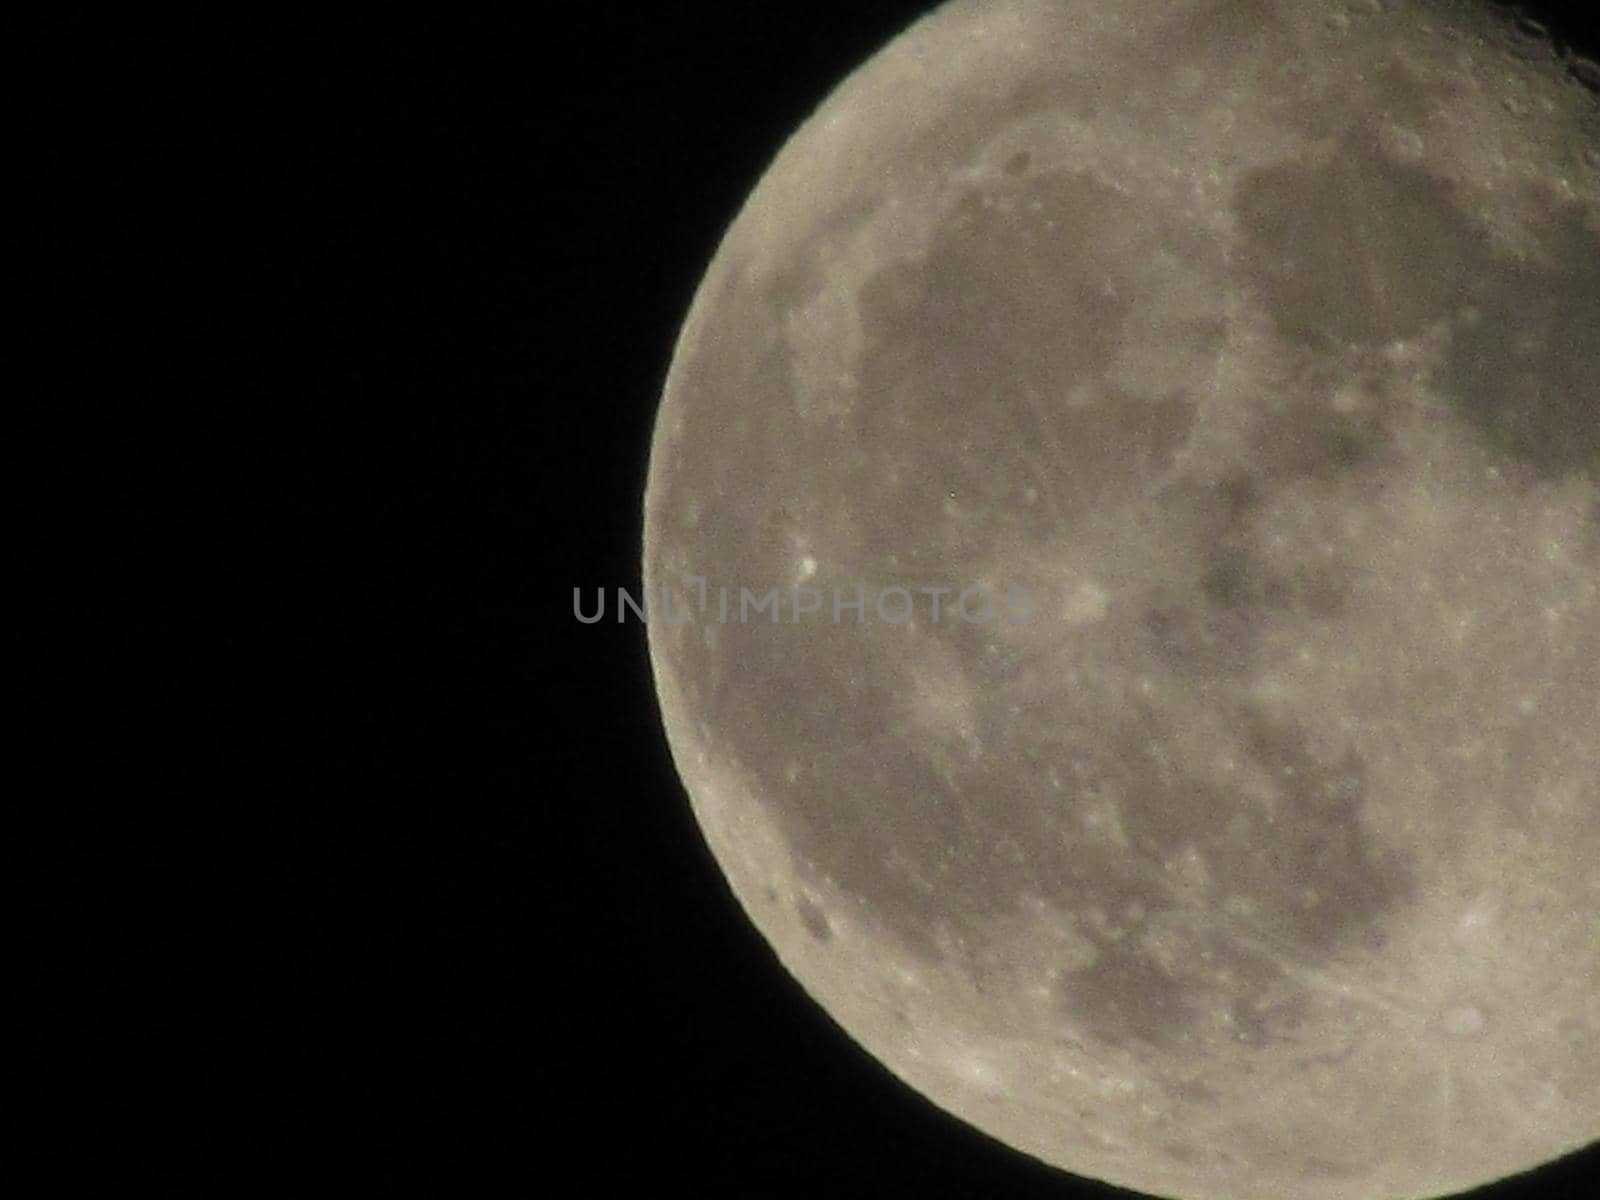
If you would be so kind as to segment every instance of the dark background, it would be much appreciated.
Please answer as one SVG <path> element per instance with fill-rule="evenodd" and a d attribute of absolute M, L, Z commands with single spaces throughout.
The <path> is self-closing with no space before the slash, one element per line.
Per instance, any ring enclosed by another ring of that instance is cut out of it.
<path fill-rule="evenodd" d="M 275 301 L 250 403 L 278 450 L 273 531 L 300 559 L 292 590 L 317 598 L 285 618 L 281 668 L 305 680 L 291 720 L 310 740 L 276 749 L 295 784 L 276 813 L 289 841 L 269 898 L 289 937 L 262 967 L 287 999 L 278 1076 L 299 1080 L 303 1107 L 282 1114 L 281 1157 L 308 1143 L 362 1153 L 376 1179 L 490 1170 L 519 1192 L 572 1170 L 584 1181 L 557 1194 L 629 1194 L 634 1188 L 684 1186 L 697 1196 L 1080 1197 L 1124 1194 L 1062 1176 L 975 1133 L 893 1081 L 811 1004 L 742 916 L 698 835 L 659 728 L 641 625 L 581 627 L 571 616 L 572 589 L 638 587 L 642 493 L 654 413 L 679 325 L 723 231 L 784 140 L 850 71 L 930 4 L 810 2 L 569 6 L 505 21 L 396 17 L 252 31 L 210 65 L 218 85 L 245 99 L 227 132 L 251 222 L 237 232 L 249 273 Z M 1579 1197 L 1592 1154 L 1483 1195 Z M 1540 11 L 1556 32 L 1594 48 L 1593 24 Z"/>

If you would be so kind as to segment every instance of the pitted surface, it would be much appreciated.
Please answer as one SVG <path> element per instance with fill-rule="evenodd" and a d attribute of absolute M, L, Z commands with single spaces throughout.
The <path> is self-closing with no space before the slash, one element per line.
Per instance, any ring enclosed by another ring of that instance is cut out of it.
<path fill-rule="evenodd" d="M 1018 75 L 953 112 L 931 104 L 900 170 L 864 176 L 796 235 L 774 233 L 788 197 L 759 193 L 712 268 L 675 364 L 657 442 L 647 513 L 647 582 L 693 609 L 697 578 L 735 590 L 731 612 L 651 631 L 664 711 L 702 822 L 738 893 L 791 968 L 892 1069 L 970 1120 L 1068 1169 L 1191 1195 L 1407 1195 L 1455 1155 L 1463 1184 L 1592 1138 L 1600 1124 L 1600 932 L 1579 916 L 1600 901 L 1600 672 L 1600 208 L 1592 178 L 1535 179 L 1479 144 L 1468 157 L 1463 111 L 1492 110 L 1472 136 L 1492 141 L 1512 115 L 1456 70 L 1467 46 L 1410 37 L 1394 17 L 1348 5 L 1345 30 L 1304 21 L 1302 5 L 1127 6 L 1128 31 L 1099 34 L 1105 65 Z M 1044 50 L 1092 35 L 1019 4 L 988 33 Z M 969 585 L 1029 601 L 981 624 L 951 613 Z M 739 589 L 780 589 L 778 617 L 739 618 Z M 911 619 L 892 623 L 869 599 L 897 587 L 915 594 Z M 828 159 L 804 137 L 770 179 Z M 1130 89 L 1142 56 L 1165 64 L 1159 87 Z M 793 615 L 793 587 L 818 589 L 820 611 Z M 931 26 L 904 61 L 946 45 Z M 833 137 L 863 137 L 845 103 Z M 950 588 L 937 622 L 920 588 Z M 865 610 L 829 611 L 860 588 Z"/>

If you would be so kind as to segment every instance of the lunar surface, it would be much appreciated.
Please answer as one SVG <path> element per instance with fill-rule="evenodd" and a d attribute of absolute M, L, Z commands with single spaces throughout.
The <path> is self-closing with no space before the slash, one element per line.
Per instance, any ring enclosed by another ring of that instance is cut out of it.
<path fill-rule="evenodd" d="M 1254 1200 L 1440 1196 L 1535 1166 L 1600 1137 L 1600 116 L 1586 73 L 1485 6 L 1269 0 L 950 3 L 854 73 L 785 146 L 722 241 L 685 322 L 660 409 L 646 496 L 644 560 L 653 666 L 667 735 L 700 826 L 738 899 L 791 973 L 843 1028 L 898 1078 L 989 1135 L 1064 1170 L 1160 1196 Z"/>

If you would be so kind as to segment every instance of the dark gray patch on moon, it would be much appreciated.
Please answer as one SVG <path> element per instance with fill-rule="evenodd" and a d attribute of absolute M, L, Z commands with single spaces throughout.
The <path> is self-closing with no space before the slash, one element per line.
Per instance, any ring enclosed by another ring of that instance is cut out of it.
<path fill-rule="evenodd" d="M 1247 247 L 1241 258 L 1284 339 L 1329 354 L 1417 337 L 1445 314 L 1456 314 L 1451 348 L 1439 379 L 1460 412 L 1496 452 L 1541 480 L 1600 466 L 1600 424 L 1595 415 L 1600 373 L 1600 237 L 1578 207 L 1547 198 L 1543 217 L 1532 225 L 1542 241 L 1537 261 L 1522 261 L 1494 247 L 1449 185 L 1419 167 L 1390 160 L 1364 134 L 1354 136 L 1323 164 L 1284 163 L 1249 173 L 1239 187 L 1234 206 Z M 1288 406 L 1270 441 L 1273 453 L 1296 459 L 1299 471 L 1334 474 L 1359 465 L 1376 451 L 1384 432 L 1366 408 L 1344 417 L 1323 405 Z"/>
<path fill-rule="evenodd" d="M 1064 976 L 1061 989 L 1066 1010 L 1085 1018 L 1096 1035 L 1114 1043 L 1130 1037 L 1165 1049 L 1181 1044 L 1202 1012 L 1192 1002 L 1212 989 L 1202 962 L 1227 961 L 1262 984 L 1279 976 L 1275 966 L 1246 949 L 1266 942 L 1280 958 L 1306 965 L 1323 963 L 1360 944 L 1367 930 L 1416 894 L 1410 867 L 1365 835 L 1359 811 L 1366 794 L 1365 765 L 1352 754 L 1332 764 L 1315 761 L 1298 731 L 1246 711 L 1237 715 L 1253 770 L 1273 799 L 1269 808 L 1207 779 L 1176 772 L 1167 749 L 1173 742 L 1154 712 L 1132 728 L 1097 731 L 1090 743 L 1063 746 L 1063 756 L 1084 764 L 1067 803 L 1089 804 L 1108 795 L 1117 799 L 1122 827 L 1133 854 L 1084 846 L 1053 895 L 1074 910 L 1090 905 L 1112 913 L 1139 912 L 1138 920 L 1085 929 L 1101 952 L 1095 964 Z M 1139 937 L 1141 924 L 1177 920 L 1188 944 L 1181 968 L 1158 966 Z M 1215 884 L 1188 898 L 1173 895 L 1169 864 L 1183 854 L 1198 855 L 1214 874 Z M 1224 915 L 1225 889 L 1251 900 L 1247 912 Z M 1197 899 L 1204 916 L 1193 920 Z"/>
<path fill-rule="evenodd" d="M 1262 395 L 1255 439 L 1256 467 L 1268 484 L 1304 479 L 1335 480 L 1359 471 L 1372 475 L 1371 469 L 1389 464 L 1388 446 L 1391 435 L 1381 397 L 1368 397 L 1366 402 L 1344 413 L 1332 404 L 1333 388 L 1346 381 L 1329 378 L 1315 367 L 1306 366 L 1288 394 Z"/>
<path fill-rule="evenodd" d="M 935 510 L 950 490 L 990 503 L 993 519 L 1057 521 L 1089 510 L 1135 478 L 1140 462 L 1166 460 L 1187 437 L 1194 419 L 1194 404 L 1183 396 L 1108 397 L 1101 388 L 1074 411 L 1061 403 L 1077 384 L 1093 385 L 1110 364 L 1137 296 L 1095 246 L 1095 235 L 1126 200 L 1085 175 L 1034 176 L 992 193 L 970 192 L 941 228 L 924 258 L 882 270 L 861 292 L 868 343 L 860 366 L 863 400 L 857 415 L 858 444 L 879 463 L 904 460 L 908 444 L 919 447 L 918 469 L 886 480 L 867 506 L 890 551 L 904 548 L 906 524 L 900 519 Z M 1059 505 L 1030 518 L 998 509 L 1031 481 Z M 1016 452 L 1019 443 L 1037 445 L 1050 477 L 1030 479 Z M 941 544 L 940 556 L 965 548 Z"/>
<path fill-rule="evenodd" d="M 1481 286 L 1474 290 L 1475 318 L 1458 326 L 1442 379 L 1461 412 L 1498 453 L 1544 480 L 1582 472 L 1600 481 L 1600 235 L 1578 208 L 1547 200 L 1545 216 L 1535 227 L 1542 237 L 1538 263 L 1499 258 L 1484 264 Z"/>
<path fill-rule="evenodd" d="M 1263 552 L 1261 522 L 1273 488 L 1303 478 L 1333 480 L 1379 461 L 1377 423 L 1368 436 L 1365 425 L 1344 426 L 1319 420 L 1317 405 L 1308 402 L 1261 418 L 1254 439 L 1254 474 L 1233 474 L 1209 478 L 1181 475 L 1157 495 L 1156 510 L 1165 529 L 1183 531 L 1174 541 L 1195 570 L 1182 589 L 1164 589 L 1149 596 L 1142 624 L 1152 657 L 1176 676 L 1194 681 L 1237 680 L 1260 668 L 1260 637 L 1268 618 L 1292 616 L 1318 621 L 1332 620 L 1344 613 L 1353 584 L 1353 569 L 1319 554 L 1291 565 L 1273 561 Z M 1348 440 L 1353 429 L 1362 429 L 1361 453 L 1353 453 Z"/>
<path fill-rule="evenodd" d="M 1351 344 L 1374 345 L 1415 336 L 1468 293 L 1476 265 L 1486 261 L 1485 238 L 1466 218 L 1450 186 L 1423 169 L 1388 159 L 1367 137 L 1357 135 L 1320 163 L 1287 162 L 1249 172 L 1237 190 L 1235 209 L 1243 241 L 1242 263 L 1260 291 L 1284 339 L 1335 352 Z"/>
<path fill-rule="evenodd" d="M 1162 1048 L 1172 1047 L 1196 1017 L 1186 985 L 1136 949 L 1119 950 L 1114 946 L 1102 949 L 1101 958 L 1091 967 L 1070 974 L 1062 985 L 1060 993 L 1064 1011 L 1071 1018 L 1082 1022 L 1089 1032 L 1107 1045 L 1122 1045 L 1131 1037 Z"/>

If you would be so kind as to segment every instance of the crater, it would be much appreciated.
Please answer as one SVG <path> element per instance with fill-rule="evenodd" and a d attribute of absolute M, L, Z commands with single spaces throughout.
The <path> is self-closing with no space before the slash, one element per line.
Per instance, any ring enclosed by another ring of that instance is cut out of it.
<path fill-rule="evenodd" d="M 833 933 L 831 923 L 823 910 L 808 897 L 802 894 L 795 897 L 795 909 L 808 933 L 817 941 L 824 942 L 831 940 Z"/>

